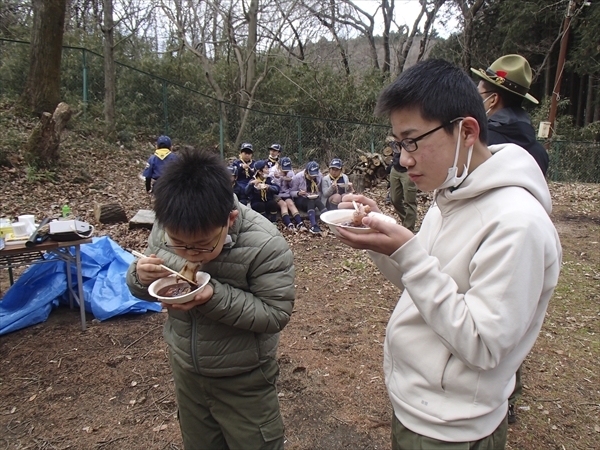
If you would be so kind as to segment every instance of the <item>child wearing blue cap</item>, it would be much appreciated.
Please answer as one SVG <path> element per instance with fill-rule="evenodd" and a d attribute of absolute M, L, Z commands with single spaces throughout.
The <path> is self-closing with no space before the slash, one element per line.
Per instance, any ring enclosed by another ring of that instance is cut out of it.
<path fill-rule="evenodd" d="M 279 207 L 282 220 L 287 230 L 292 232 L 299 231 L 308 231 L 291 196 L 291 180 L 295 174 L 292 167 L 292 160 L 288 157 L 282 157 L 279 163 L 280 171 L 274 172 L 279 175 L 274 178 L 274 182 L 279 186 L 279 192 L 275 199 Z M 290 217 L 290 212 L 296 223 L 296 225 L 293 224 Z M 271 171 L 274 171 L 272 166 Z"/>
<path fill-rule="evenodd" d="M 321 198 L 322 203 L 326 206 L 328 210 L 333 210 L 338 209 L 338 204 L 341 202 L 342 196 L 353 191 L 352 185 L 349 180 L 348 176 L 342 172 L 343 163 L 340 158 L 333 158 L 329 165 L 329 171 L 328 175 L 324 176 L 321 183 L 321 189 L 322 193 Z"/>
<path fill-rule="evenodd" d="M 322 175 L 320 171 L 319 164 L 315 161 L 310 161 L 306 166 L 306 168 L 298 173 L 293 177 L 290 192 L 291 196 L 294 200 L 297 207 L 307 212 L 311 227 L 309 231 L 314 234 L 321 234 L 321 230 L 317 223 L 316 214 L 316 207 L 321 214 L 327 210 L 320 199 L 321 192 L 320 187 L 322 179 Z"/>
<path fill-rule="evenodd" d="M 145 179 L 145 188 L 148 193 L 152 193 L 153 180 L 154 182 L 158 180 L 162 173 L 166 164 L 178 157 L 175 154 L 171 152 L 172 144 L 171 139 L 165 135 L 161 135 L 157 140 L 156 145 L 156 149 L 153 155 L 148 160 L 142 175 Z"/>
<path fill-rule="evenodd" d="M 262 160 L 255 163 L 254 168 L 256 173 L 253 179 L 248 182 L 245 192 L 248 198 L 251 208 L 270 220 L 272 223 L 276 223 L 277 219 L 278 207 L 275 198 L 279 191 L 279 186 L 273 183 L 272 179 L 269 175 L 269 169 L 266 162 Z"/>
<path fill-rule="evenodd" d="M 248 198 L 246 192 L 246 188 L 250 180 L 254 179 L 255 171 L 253 157 L 253 147 L 251 143 L 246 142 L 241 144 L 239 158 L 232 163 L 237 168 L 236 189 L 234 189 L 239 201 L 244 205 L 248 205 Z"/>

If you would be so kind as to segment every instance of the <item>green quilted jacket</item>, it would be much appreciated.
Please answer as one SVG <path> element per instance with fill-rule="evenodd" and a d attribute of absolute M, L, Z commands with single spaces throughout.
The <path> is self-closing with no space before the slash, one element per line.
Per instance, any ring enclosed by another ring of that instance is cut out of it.
<path fill-rule="evenodd" d="M 293 255 L 285 239 L 266 218 L 236 201 L 234 208 L 241 211 L 229 231 L 229 238 L 219 256 L 200 268 L 210 274 L 214 295 L 208 302 L 189 311 L 169 311 L 163 334 L 173 357 L 186 369 L 207 376 L 232 376 L 252 370 L 276 355 L 280 332 L 290 320 L 295 296 Z M 155 254 L 164 260 L 167 266 L 179 272 L 186 262 L 164 246 L 165 232 L 160 224 L 154 223 L 145 255 Z M 147 286 L 141 285 L 137 279 L 134 261 L 128 269 L 127 283 L 133 295 L 144 300 L 154 300 L 148 293 Z"/>

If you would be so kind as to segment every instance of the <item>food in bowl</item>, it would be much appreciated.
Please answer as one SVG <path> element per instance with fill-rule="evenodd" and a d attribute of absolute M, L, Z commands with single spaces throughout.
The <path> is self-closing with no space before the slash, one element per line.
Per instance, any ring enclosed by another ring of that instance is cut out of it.
<path fill-rule="evenodd" d="M 264 183 L 259 183 L 255 184 L 256 189 L 261 190 L 267 189 L 268 188 L 268 184 Z"/>
<path fill-rule="evenodd" d="M 192 285 L 186 281 L 181 283 L 177 283 L 172 285 L 168 285 L 159 290 L 157 294 L 163 297 L 175 297 L 183 295 L 189 293 L 192 289 Z"/>
<path fill-rule="evenodd" d="M 207 272 L 198 271 L 193 278 L 199 286 L 196 287 L 185 281 L 179 276 L 174 274 L 167 277 L 162 278 L 155 281 L 149 286 L 148 291 L 151 296 L 164 303 L 169 304 L 180 304 L 189 302 L 207 285 L 211 277 Z"/>
<path fill-rule="evenodd" d="M 366 228 L 366 226 L 362 224 L 362 219 L 368 215 L 371 211 L 371 207 L 367 205 L 357 204 L 358 208 L 354 212 L 350 221 L 342 223 L 342 225 L 355 227 L 362 228 Z"/>
<path fill-rule="evenodd" d="M 361 221 L 359 226 L 355 226 L 353 219 L 356 211 L 353 209 L 340 209 L 324 212 L 320 217 L 321 221 L 327 224 L 331 231 L 335 234 L 339 236 L 338 229 L 343 228 L 354 233 L 360 234 L 367 233 L 374 233 L 376 231 L 362 224 L 362 216 L 360 219 Z M 375 217 L 390 223 L 396 223 L 396 219 L 377 212 L 370 212 L 365 215 L 371 217 Z"/>
<path fill-rule="evenodd" d="M 315 199 L 319 197 L 319 194 L 308 194 L 307 197 L 309 199 Z"/>

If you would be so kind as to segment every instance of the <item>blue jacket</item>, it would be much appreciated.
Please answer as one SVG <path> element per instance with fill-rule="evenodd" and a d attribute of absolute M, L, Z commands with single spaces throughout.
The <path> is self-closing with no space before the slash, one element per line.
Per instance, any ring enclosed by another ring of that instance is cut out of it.
<path fill-rule="evenodd" d="M 173 160 L 177 158 L 177 155 L 173 153 L 168 149 L 164 148 L 159 148 L 161 149 L 156 149 L 155 153 L 149 158 L 145 168 L 143 172 L 143 176 L 148 179 L 156 180 L 161 176 L 163 171 L 166 164 Z"/>

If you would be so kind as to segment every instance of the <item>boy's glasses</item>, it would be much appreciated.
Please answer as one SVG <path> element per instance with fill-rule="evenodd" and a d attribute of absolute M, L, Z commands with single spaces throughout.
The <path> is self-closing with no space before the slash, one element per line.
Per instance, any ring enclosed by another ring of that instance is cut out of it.
<path fill-rule="evenodd" d="M 200 253 L 212 253 L 216 249 L 220 242 L 223 232 L 225 225 L 223 225 L 220 231 L 215 244 L 212 248 L 201 248 L 192 246 L 182 245 L 173 245 L 165 241 L 164 246 L 170 249 L 186 251 L 192 251 Z"/>
<path fill-rule="evenodd" d="M 431 130 L 415 138 L 406 138 L 400 141 L 393 140 L 390 145 L 395 153 L 400 153 L 402 148 L 408 152 L 415 152 L 418 148 L 417 142 L 422 139 L 431 134 L 439 130 L 460 120 L 465 119 L 462 117 L 458 117 Z"/>

